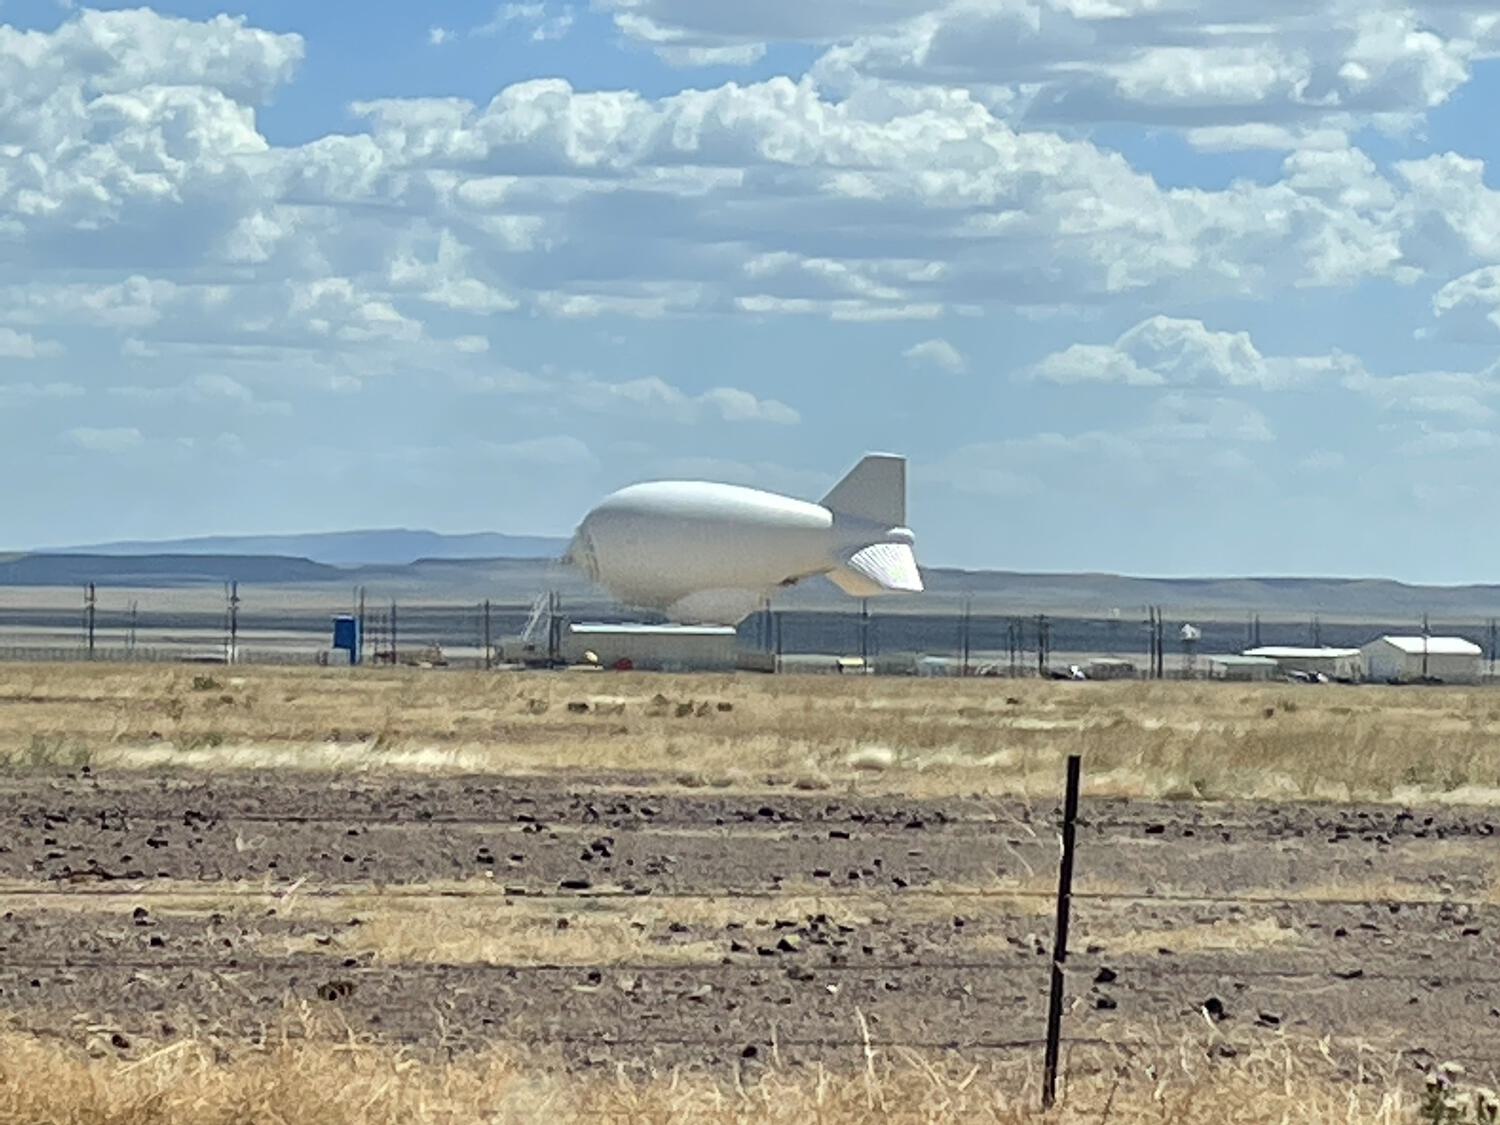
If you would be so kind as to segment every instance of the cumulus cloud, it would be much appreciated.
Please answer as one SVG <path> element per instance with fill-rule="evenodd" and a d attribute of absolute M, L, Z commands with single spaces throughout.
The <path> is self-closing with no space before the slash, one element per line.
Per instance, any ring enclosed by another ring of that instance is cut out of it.
<path fill-rule="evenodd" d="M 112 386 L 107 391 L 113 397 L 149 403 L 188 403 L 200 406 L 227 406 L 258 414 L 291 414 L 291 406 L 288 402 L 263 399 L 242 382 L 222 373 L 200 374 L 176 384 L 151 386 L 128 384 Z"/>
<path fill-rule="evenodd" d="M 6 359 L 29 360 L 56 356 L 62 354 L 63 348 L 58 342 L 46 340 L 40 340 L 28 333 L 23 333 L 11 328 L 0 326 L 0 358 Z"/>
<path fill-rule="evenodd" d="M 139 429 L 132 427 L 112 427 L 108 428 L 76 427 L 65 432 L 63 438 L 77 448 L 95 453 L 116 454 L 127 453 L 144 445 L 144 437 Z"/>
<path fill-rule="evenodd" d="M 1500 371 L 1492 367 L 1480 372 L 1437 371 L 1378 376 L 1363 371 L 1350 373 L 1342 380 L 1345 388 L 1366 398 L 1384 410 L 1410 415 L 1445 416 L 1473 423 L 1484 423 L 1495 416 L 1491 402 L 1500 397 Z"/>
<path fill-rule="evenodd" d="M 1432 306 L 1435 315 L 1441 322 L 1439 331 L 1456 337 L 1491 341 L 1500 330 L 1500 267 L 1490 266 L 1470 272 L 1444 285 L 1433 297 Z"/>
<path fill-rule="evenodd" d="M 1408 123 L 1444 101 L 1468 79 L 1473 62 L 1492 56 L 1500 43 L 1493 14 L 1482 0 L 1338 2 L 1315 10 L 1289 0 L 1213 0 L 1206 4 L 1177 0 L 1047 0 L 1001 4 L 972 0 L 841 0 L 799 5 L 779 0 L 751 5 L 693 4 L 675 0 L 599 0 L 625 35 L 657 48 L 684 52 L 740 49 L 769 42 L 797 41 L 829 48 L 816 72 L 847 88 L 874 79 L 970 87 L 1032 122 L 1092 123 L 1112 121 L 1218 131 L 1213 144 L 1285 145 L 1309 127 L 1326 123 L 1347 130 L 1359 122 Z"/>
<path fill-rule="evenodd" d="M 616 383 L 589 378 L 574 378 L 566 384 L 568 397 L 577 408 L 610 413 L 625 408 L 644 415 L 684 423 L 694 423 L 706 417 L 729 422 L 756 422 L 795 426 L 801 419 L 796 410 L 774 399 L 761 399 L 747 391 L 735 388 L 717 387 L 698 395 L 689 394 L 656 376 Z"/>
<path fill-rule="evenodd" d="M 942 338 L 934 338 L 917 343 L 904 351 L 903 356 L 911 366 L 927 369 L 934 368 L 954 374 L 964 373 L 968 367 L 966 358 L 954 345 Z"/>
<path fill-rule="evenodd" d="M 504 35 L 518 29 L 534 42 L 542 42 L 564 38 L 571 29 L 574 22 L 574 10 L 571 4 L 555 5 L 535 0 L 524 3 L 511 2 L 500 5 L 491 20 L 473 30 L 471 35 L 489 37 Z"/>
<path fill-rule="evenodd" d="M 355 106 L 369 131 L 278 149 L 256 130 L 252 102 L 294 70 L 303 45 L 226 19 L 197 24 L 138 12 L 108 14 L 122 29 L 116 51 L 144 56 L 90 71 L 80 42 L 97 13 L 0 48 L 17 80 L 4 89 L 22 150 L 55 154 L 40 162 L 0 154 L 0 227 L 39 279 L 0 311 L 17 329 L 70 316 L 130 326 L 140 340 L 179 338 L 213 291 L 225 300 L 217 331 L 222 342 L 365 350 L 371 366 L 395 366 L 396 349 L 426 347 L 428 317 L 533 311 L 568 319 L 740 314 L 863 321 L 930 320 L 995 304 L 1028 307 L 1270 294 L 1292 285 L 1347 285 L 1372 276 L 1407 280 L 1422 223 L 1464 224 L 1463 198 L 1440 191 L 1441 169 L 1407 168 L 1393 181 L 1347 144 L 1293 153 L 1281 182 L 1167 190 L 1090 141 L 1018 128 L 979 93 L 965 89 L 865 82 L 846 94 L 784 78 L 651 99 L 630 91 L 579 92 L 558 79 L 516 83 L 482 106 L 455 99 L 384 99 Z M 782 12 L 794 35 L 839 35 L 852 16 L 846 7 L 829 16 Z M 64 272 L 104 261 L 131 261 L 130 275 L 83 287 Z M 507 27 L 567 10 L 524 4 L 500 9 Z M 678 9 L 620 4 L 614 14 L 669 24 Z M 928 12 L 893 0 L 870 26 Z M 131 87 L 109 77 L 110 67 L 163 84 Z M 736 48 L 743 41 L 689 39 L 668 45 Z M 182 38 L 181 58 L 159 58 L 155 44 Z M 77 93 L 53 105 L 58 82 Z M 756 6 L 747 24 L 773 18 Z"/>
<path fill-rule="evenodd" d="M 787 404 L 737 388 L 720 386 L 695 395 L 657 376 L 614 382 L 586 374 L 540 375 L 501 368 L 480 373 L 458 373 L 454 383 L 469 393 L 511 395 L 530 399 L 553 409 L 567 409 L 602 415 L 681 424 L 712 420 L 734 423 L 765 423 L 791 426 L 802 421 L 798 412 Z"/>
<path fill-rule="evenodd" d="M 1166 386 L 1217 385 L 1273 390 L 1302 385 L 1325 377 L 1360 370 L 1357 360 L 1340 354 L 1299 357 L 1264 357 L 1246 332 L 1211 331 L 1202 321 L 1157 315 L 1137 324 L 1108 345 L 1076 344 L 1044 358 L 1029 370 L 1029 377 L 1062 385 L 1110 383 L 1152 387 Z"/>

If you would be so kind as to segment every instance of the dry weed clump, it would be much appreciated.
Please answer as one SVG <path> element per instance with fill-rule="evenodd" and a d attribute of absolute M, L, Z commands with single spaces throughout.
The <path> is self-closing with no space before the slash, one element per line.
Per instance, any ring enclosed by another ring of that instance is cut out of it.
<path fill-rule="evenodd" d="M 1311 1051 L 1304 1055 L 1290 1047 L 1230 1062 L 1210 1061 L 1200 1048 L 1157 1063 L 1073 1056 L 1055 1113 L 1045 1116 L 1035 1109 L 1038 1087 L 1034 1063 L 879 1054 L 823 1066 L 742 1065 L 721 1076 L 686 1070 L 599 1069 L 572 1073 L 545 1059 L 503 1054 L 449 1061 L 426 1060 L 369 1042 L 286 1037 L 232 1058 L 209 1042 L 183 1041 L 132 1061 L 18 1034 L 0 1040 L 0 1123 L 40 1125 L 216 1125 L 273 1122 L 282 1125 L 453 1125 L 470 1122 L 508 1123 L 641 1122 L 693 1125 L 758 1125 L 967 1122 L 1012 1125 L 1036 1121 L 1059 1123 L 1266 1125 L 1287 1122 L 1339 1122 L 1348 1125 L 1389 1125 L 1413 1121 L 1421 1100 L 1390 1072 L 1342 1077 Z"/>

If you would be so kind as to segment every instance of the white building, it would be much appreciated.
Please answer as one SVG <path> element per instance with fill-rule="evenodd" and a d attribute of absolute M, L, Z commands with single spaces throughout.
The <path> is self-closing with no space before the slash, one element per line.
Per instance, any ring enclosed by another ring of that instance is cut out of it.
<path fill-rule="evenodd" d="M 1367 679 L 1378 682 L 1420 682 L 1424 677 L 1444 683 L 1472 684 L 1481 679 L 1483 651 L 1480 646 L 1460 637 L 1446 636 L 1393 636 L 1387 635 L 1370 642 L 1361 649 Z"/>
<path fill-rule="evenodd" d="M 1360 678 L 1362 662 L 1360 649 L 1351 648 L 1278 646 L 1264 646 L 1246 650 L 1244 656 L 1267 658 L 1275 661 L 1282 672 L 1298 672 L 1320 674 L 1332 680 L 1356 680 Z"/>
<path fill-rule="evenodd" d="M 640 670 L 680 672 L 707 671 L 733 671 L 736 667 L 737 631 L 731 626 L 708 626 L 570 623 L 563 638 L 563 657 L 570 664 L 589 663 L 608 668 L 627 667 Z"/>
<path fill-rule="evenodd" d="M 1277 676 L 1279 669 L 1277 662 L 1267 657 L 1244 655 L 1209 655 L 1207 659 L 1209 679 L 1243 682 L 1269 682 Z"/>

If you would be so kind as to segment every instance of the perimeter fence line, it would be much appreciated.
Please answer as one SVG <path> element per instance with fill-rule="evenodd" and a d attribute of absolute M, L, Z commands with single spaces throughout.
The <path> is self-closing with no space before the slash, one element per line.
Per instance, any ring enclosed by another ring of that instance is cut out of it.
<path fill-rule="evenodd" d="M 1063 676 L 1070 661 L 1102 660 L 1092 678 L 1195 679 L 1249 675 L 1249 671 L 1211 665 L 1209 654 L 1235 654 L 1258 645 L 1357 647 L 1389 633 L 1461 635 L 1482 647 L 1488 677 L 1494 677 L 1500 653 L 1500 617 L 1392 613 L 1384 620 L 1324 620 L 1317 614 L 1266 611 L 1239 616 L 1210 608 L 1143 606 L 1120 612 L 1055 613 L 988 609 L 942 594 L 931 597 L 920 613 L 849 599 L 847 608 L 772 608 L 752 615 L 738 628 L 742 650 L 793 660 L 833 655 L 858 656 L 876 673 L 982 675 L 1009 678 Z M 298 666 L 346 659 L 331 646 L 334 616 L 359 616 L 363 664 L 422 664 L 424 649 L 454 650 L 445 662 L 449 667 L 490 667 L 502 659 L 502 641 L 512 641 L 536 623 L 537 606 L 506 599 L 462 603 L 391 599 L 317 608 L 278 601 L 277 588 L 228 585 L 223 609 L 171 603 L 183 590 L 163 591 L 159 603 L 148 592 L 133 591 L 129 609 L 108 606 L 110 591 L 87 586 L 79 609 L 7 603 L 6 588 L 0 586 L 0 661 L 214 662 Z M 548 601 L 545 622 L 639 620 L 639 615 L 607 602 L 581 598 L 572 602 Z M 4 644 L 4 634 L 69 636 L 67 643 L 39 638 Z"/>
<path fill-rule="evenodd" d="M 973 957 L 878 956 L 868 961 L 806 962 L 762 952 L 751 932 L 744 937 L 744 959 L 715 962 L 711 971 L 727 978 L 768 978 L 793 970 L 842 981 L 924 972 L 1006 982 L 1015 1004 L 1034 994 L 1045 1035 L 999 1039 L 953 1035 L 872 1035 L 862 1022 L 860 1036 L 778 1034 L 769 1022 L 753 1021 L 729 1036 L 590 1029 L 503 1027 L 488 1032 L 498 1041 L 517 1044 L 643 1048 L 689 1047 L 727 1051 L 761 1049 L 982 1051 L 1015 1053 L 1043 1048 L 1044 1100 L 1050 1102 L 1068 1051 L 1087 1047 L 1132 1056 L 1182 1050 L 1186 1044 L 1226 1059 L 1243 1047 L 1285 1041 L 1281 1016 L 1224 1025 L 1210 998 L 1175 1035 L 1068 1035 L 1068 1000 L 1102 999 L 1071 982 L 1118 987 L 1124 996 L 1175 998 L 1185 992 L 1172 981 L 1222 982 L 1272 982 L 1318 994 L 1383 985 L 1464 989 L 1468 1001 L 1491 1002 L 1500 1015 L 1500 973 L 1456 962 L 1365 967 L 1358 950 L 1320 965 L 1236 967 L 1233 950 L 1217 951 L 1220 961 L 1187 966 L 1139 951 L 1116 954 L 1090 947 L 1080 956 L 1067 949 L 1068 927 L 1078 904 L 1322 907 L 1346 911 L 1466 910 L 1476 936 L 1493 922 L 1500 903 L 1484 896 L 1449 894 L 1428 897 L 1301 895 L 1074 889 L 1067 875 L 1075 849 L 1102 842 L 1105 828 L 1147 830 L 1150 820 L 1073 818 L 1073 825 L 1102 831 L 1081 841 L 1066 830 L 1070 811 L 1079 809 L 1080 769 L 1076 755 L 1069 759 L 1070 799 L 1063 800 L 1061 818 L 1040 820 L 1062 836 L 1058 889 L 876 885 L 757 887 L 666 888 L 533 886 L 497 880 L 481 887 L 430 889 L 412 885 L 220 884 L 155 888 L 143 873 L 93 870 L 52 877 L 49 886 L 0 888 L 0 900 L 190 900 L 291 902 L 297 899 L 427 902 L 544 902 L 558 905 L 615 902 L 734 900 L 811 903 L 818 915 L 767 919 L 766 945 L 777 932 L 836 924 L 841 902 L 951 901 L 956 916 L 974 902 L 1054 901 L 1058 908 L 1051 956 L 1036 935 L 1025 941 L 1007 932 L 1008 954 Z M 337 971 L 353 980 L 414 978 L 460 971 L 482 980 L 586 975 L 596 983 L 601 972 L 652 977 L 690 977 L 699 966 L 629 958 L 618 963 L 432 962 L 392 965 L 347 962 Z M 250 965 L 224 966 L 200 956 L 82 956 L 0 957 L 0 967 L 16 971 L 72 973 L 86 971 L 244 973 Z M 1374 1048 L 1357 1036 L 1334 1033 L 1325 1040 L 1360 1055 L 1436 1063 L 1442 1059 L 1500 1068 L 1500 1056 L 1459 1042 L 1452 1051 L 1419 1046 Z M 445 823 L 480 828 L 514 827 L 475 817 L 402 820 L 355 811 L 350 816 L 313 818 L 267 814 L 215 818 L 409 825 L 416 830 Z M 966 932 L 1008 931 L 1004 921 L 964 919 Z M 618 836 L 655 827 L 646 823 L 607 825 Z M 1012 827 L 1013 821 L 970 820 L 968 826 Z M 300 971 L 312 962 L 299 956 L 290 966 Z M 896 822 L 873 826 L 898 831 Z M 1045 1013 L 1041 998 L 1051 985 Z"/>

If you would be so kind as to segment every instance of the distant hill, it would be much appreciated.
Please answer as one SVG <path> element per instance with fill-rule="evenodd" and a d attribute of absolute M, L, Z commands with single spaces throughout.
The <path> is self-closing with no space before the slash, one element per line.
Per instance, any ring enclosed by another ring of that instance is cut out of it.
<path fill-rule="evenodd" d="M 343 583 L 347 571 L 306 560 L 271 556 L 195 555 L 113 556 L 80 554 L 33 554 L 0 556 L 0 586 L 51 587 L 89 584 L 168 589 L 219 584 L 233 580 L 247 584 L 270 585 Z"/>
<path fill-rule="evenodd" d="M 1269 620 L 1304 621 L 1316 614 L 1327 621 L 1419 622 L 1424 613 L 1437 622 L 1481 622 L 1500 617 L 1500 586 L 1416 586 L 1383 579 L 1229 577 L 1194 579 L 1156 579 L 1092 573 L 1047 574 L 931 568 L 924 570 L 927 593 L 879 600 L 880 613 L 954 613 L 969 599 L 976 614 L 1109 617 L 1116 609 L 1123 623 L 1138 623 L 1148 605 L 1160 606 L 1177 620 L 1243 621 L 1251 613 Z M 345 601 L 352 586 L 367 586 L 372 598 L 435 603 L 469 603 L 490 599 L 502 604 L 529 605 L 538 594 L 555 589 L 573 610 L 592 613 L 608 605 L 608 596 L 553 560 L 563 550 L 560 541 L 532 539 L 528 542 L 552 544 L 546 557 L 420 558 L 402 563 L 340 564 L 306 558 L 250 554 L 169 553 L 155 555 L 51 553 L 0 555 L 0 587 L 113 586 L 162 589 L 196 587 L 228 581 Z M 858 604 L 822 579 L 777 594 L 775 604 L 781 609 L 849 611 Z M 482 540 L 476 537 L 442 537 L 450 542 Z"/>
<path fill-rule="evenodd" d="M 519 536 L 496 533 L 444 534 L 426 530 L 381 529 L 338 532 L 263 536 L 217 536 L 165 541 L 128 541 L 54 549 L 44 553 L 51 555 L 159 556 L 164 555 L 276 556 L 301 559 L 336 567 L 409 565 L 423 559 L 546 559 L 559 557 L 567 546 L 567 539 L 537 536 Z"/>

